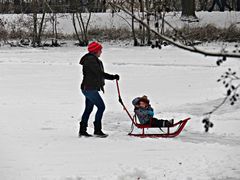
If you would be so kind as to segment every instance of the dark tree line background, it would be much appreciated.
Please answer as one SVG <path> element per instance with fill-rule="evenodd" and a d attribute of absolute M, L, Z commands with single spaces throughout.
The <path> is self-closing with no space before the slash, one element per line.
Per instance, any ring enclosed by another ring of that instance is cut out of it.
<path fill-rule="evenodd" d="M 85 8 L 89 11 L 94 12 L 106 12 L 106 0 L 36 0 L 36 4 L 37 10 L 38 13 L 42 13 L 42 7 L 45 2 L 49 4 L 50 7 L 54 12 L 59 13 L 70 13 L 74 12 L 79 9 L 84 8 Z M 33 13 L 34 11 L 34 0 L 0 0 L 0 12 L 3 13 L 26 13 L 24 14 Z M 51 13 L 51 11 L 47 9 L 46 13 Z"/>
<path fill-rule="evenodd" d="M 181 11 L 181 20 L 185 21 L 189 24 L 193 22 L 199 21 L 198 17 L 195 15 L 195 11 L 201 10 L 206 11 L 218 10 L 222 11 L 227 8 L 230 10 L 240 10 L 240 0 L 6 0 L 0 0 L 0 13 L 8 14 L 19 13 L 27 14 L 31 19 L 28 23 L 26 19 L 20 20 L 26 22 L 21 24 L 18 31 L 12 28 L 11 34 L 19 34 L 14 36 L 20 39 L 30 39 L 32 47 L 43 46 L 43 39 L 46 34 L 51 40 L 53 46 L 59 46 L 58 40 L 60 39 L 57 26 L 58 24 L 58 18 L 61 18 L 62 14 L 57 13 L 68 13 L 71 18 L 72 24 L 74 28 L 74 38 L 78 41 L 78 45 L 85 46 L 89 43 L 90 38 L 89 31 L 89 26 L 91 21 L 91 17 L 92 12 L 111 12 L 113 17 L 115 13 L 120 16 L 117 12 L 124 9 L 131 12 L 132 14 L 136 14 L 142 21 L 146 22 L 149 27 L 154 26 L 157 32 L 163 35 L 170 36 L 174 39 L 178 38 L 186 44 L 193 44 L 195 39 L 186 39 L 186 33 L 190 34 L 189 25 L 187 30 L 184 29 L 180 32 L 165 20 L 166 13 L 173 11 Z M 126 20 L 131 30 L 126 34 L 130 34 L 135 46 L 148 46 L 154 44 L 160 48 L 164 42 L 160 39 L 155 37 L 154 33 L 151 33 L 149 28 L 145 27 L 134 19 L 134 16 L 130 22 Z M 5 24 L 10 23 L 0 18 L 0 31 L 2 35 L 2 39 L 7 42 L 7 39 L 11 38 L 9 30 Z M 231 26 L 233 30 L 229 33 L 237 38 L 230 38 L 227 34 L 226 38 L 235 41 L 239 36 L 239 29 L 235 26 Z M 51 33 L 50 35 L 46 33 L 46 24 L 47 22 L 51 24 Z M 112 32 L 107 32 L 107 37 L 111 34 L 115 34 L 116 29 L 112 29 Z M 169 26 L 171 30 L 167 31 L 165 27 Z M 115 6 L 113 5 L 119 5 L 122 9 Z M 26 32 L 21 29 L 29 29 Z M 219 6 L 220 1 L 223 6 Z M 94 34 L 100 34 L 99 30 L 98 32 Z M 210 33 L 202 33 L 206 35 Z M 232 33 L 233 31 L 238 33 Z M 201 34 L 198 31 L 197 34 Z"/>
<path fill-rule="evenodd" d="M 92 12 L 105 12 L 108 8 L 108 4 L 111 0 L 36 0 L 37 5 L 36 5 L 38 13 L 42 13 L 42 4 L 46 1 L 54 12 L 59 13 L 71 13 L 82 8 Z M 169 11 L 182 11 L 182 4 L 185 4 L 186 8 L 184 9 L 189 9 L 191 12 L 191 8 L 201 11 L 201 10 L 205 11 L 209 9 L 216 0 L 167 0 L 169 1 L 163 0 L 143 0 L 146 4 L 155 4 L 164 2 L 169 8 Z M 0 13 L 34 13 L 34 0 L 0 0 Z M 231 6 L 233 11 L 234 10 L 240 11 L 240 0 L 222 0 L 222 2 L 225 2 Z M 215 10 L 219 10 L 216 5 Z M 46 13 L 51 12 L 50 10 L 47 10 Z M 117 0 L 118 4 L 121 1 Z M 126 0 L 130 2 L 132 0 Z M 141 0 L 135 0 L 140 2 Z M 194 4 L 194 6 L 191 5 Z"/>

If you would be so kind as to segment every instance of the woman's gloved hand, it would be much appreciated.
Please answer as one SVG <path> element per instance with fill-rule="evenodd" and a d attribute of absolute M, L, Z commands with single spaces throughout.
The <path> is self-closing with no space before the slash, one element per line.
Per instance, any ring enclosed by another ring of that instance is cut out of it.
<path fill-rule="evenodd" d="M 115 74 L 114 77 L 114 79 L 119 80 L 120 78 L 121 77 L 117 74 Z"/>

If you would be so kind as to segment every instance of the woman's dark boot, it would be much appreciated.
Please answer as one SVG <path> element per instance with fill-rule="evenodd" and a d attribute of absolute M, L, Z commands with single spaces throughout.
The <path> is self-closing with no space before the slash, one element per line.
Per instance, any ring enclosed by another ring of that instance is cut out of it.
<path fill-rule="evenodd" d="M 104 138 L 108 136 L 108 135 L 102 132 L 102 125 L 100 121 L 100 123 L 96 122 L 94 122 L 94 134 L 95 136 Z"/>
<path fill-rule="evenodd" d="M 87 124 L 83 122 L 80 122 L 79 136 L 80 137 L 84 136 L 85 137 L 92 137 L 92 135 L 88 134 L 87 131 Z"/>

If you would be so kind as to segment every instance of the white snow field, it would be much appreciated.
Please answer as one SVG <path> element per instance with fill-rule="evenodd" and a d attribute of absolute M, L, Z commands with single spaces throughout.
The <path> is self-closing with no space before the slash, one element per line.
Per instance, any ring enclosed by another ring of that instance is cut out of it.
<path fill-rule="evenodd" d="M 223 72 L 230 68 L 239 72 L 240 68 L 240 59 L 230 59 L 221 66 L 216 66 L 217 59 L 187 52 L 171 46 L 165 47 L 161 50 L 142 47 L 121 46 L 104 44 L 102 59 L 104 63 L 106 72 L 121 74 L 120 85 L 123 100 L 132 113 L 133 108 L 131 102 L 133 98 L 143 95 L 148 95 L 155 110 L 156 117 L 163 118 L 173 118 L 177 121 L 183 118 L 191 117 L 190 121 L 180 135 L 172 139 L 142 138 L 130 137 L 126 134 L 130 131 L 131 123 L 118 101 L 115 81 L 107 81 L 103 97 L 106 105 L 106 109 L 103 119 L 103 131 L 109 134 L 109 138 L 78 138 L 78 124 L 84 108 L 84 98 L 79 88 L 82 77 L 81 67 L 78 63 L 81 56 L 86 53 L 86 48 L 70 46 L 59 48 L 38 49 L 26 48 L 13 48 L 1 47 L 0 52 L 0 172 L 0 180 L 163 180 L 240 180 L 240 102 L 234 106 L 227 105 L 218 110 L 212 117 L 214 126 L 209 133 L 205 133 L 201 122 L 204 113 L 209 111 L 220 102 L 225 93 L 225 89 L 216 81 Z M 89 120 L 88 132 L 92 133 L 95 110 Z M 221 43 L 202 47 L 209 50 L 221 48 Z"/>
<path fill-rule="evenodd" d="M 181 16 L 181 12 L 173 12 L 167 13 L 165 18 L 170 24 L 176 28 L 180 28 L 184 26 L 199 27 L 206 26 L 204 25 L 211 24 L 220 28 L 227 28 L 232 25 L 240 26 L 240 12 L 234 11 L 228 12 L 230 11 L 220 12 L 216 11 L 211 13 L 202 11 L 196 12 L 196 14 L 199 19 L 199 22 L 194 22 L 190 23 L 185 21 L 180 20 Z M 108 13 L 92 13 L 91 19 L 89 25 L 89 29 L 98 29 L 123 28 L 132 29 L 129 25 L 131 22 L 131 17 L 121 12 L 122 13 L 114 13 L 116 14 Z M 61 32 L 65 34 L 74 34 L 74 28 L 72 22 L 72 18 L 71 14 L 58 14 L 58 32 Z M 6 20 L 13 23 L 16 27 L 23 28 L 19 23 L 18 19 L 22 19 L 26 21 L 28 18 L 29 22 L 31 19 L 31 15 L 11 14 L 0 14 L 0 18 L 2 18 L 2 20 Z M 48 22 L 46 25 L 46 30 L 52 31 L 52 25 Z M 83 18 L 86 22 L 88 18 L 88 14 L 83 14 Z M 8 31 L 12 30 L 12 25 L 6 27 L 10 30 Z M 51 16 L 48 13 L 46 16 L 47 17 Z M 166 24 L 165 28 L 169 28 Z M 138 24 L 135 26 L 138 27 Z"/>

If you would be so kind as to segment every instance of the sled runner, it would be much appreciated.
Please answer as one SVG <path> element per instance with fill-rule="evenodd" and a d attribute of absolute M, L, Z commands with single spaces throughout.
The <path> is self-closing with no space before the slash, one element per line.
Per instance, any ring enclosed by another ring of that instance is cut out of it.
<path fill-rule="evenodd" d="M 168 127 L 161 127 L 161 132 L 162 133 L 156 134 L 158 133 L 152 134 L 147 134 L 145 133 L 145 129 L 154 128 L 160 128 L 158 127 L 152 127 L 151 124 L 152 123 L 145 125 L 137 123 L 137 119 L 135 115 L 133 116 L 135 117 L 131 118 L 132 122 L 132 129 L 130 133 L 128 135 L 132 136 L 143 137 L 153 137 L 172 138 L 178 136 L 184 128 L 189 119 L 191 118 L 187 118 L 178 122 L 173 124 L 172 126 Z M 142 129 L 142 133 L 138 134 L 136 134 L 132 133 L 134 129 L 134 127 L 137 127 L 138 129 Z M 174 131 L 170 130 L 172 129 L 176 129 Z M 162 129 L 166 129 L 166 131 L 162 130 Z"/>
<path fill-rule="evenodd" d="M 145 138 L 143 137 L 161 138 L 172 138 L 178 136 L 182 131 L 187 123 L 190 119 L 191 118 L 187 118 L 183 120 L 181 120 L 173 124 L 172 126 L 168 127 L 161 127 L 163 128 L 156 127 L 152 127 L 150 121 L 150 124 L 142 124 L 138 123 L 136 115 L 132 116 L 124 104 L 121 97 L 120 90 L 118 82 L 118 80 L 116 80 L 117 89 L 118 93 L 119 99 L 120 104 L 122 105 L 124 110 L 125 110 L 132 122 L 132 125 L 131 132 L 127 135 L 139 137 Z M 151 128 L 158 128 L 160 132 L 160 133 L 147 134 L 145 133 L 145 129 L 149 129 Z M 142 129 L 142 132 L 138 134 L 133 133 L 134 127 L 139 128 L 137 129 Z M 163 129 L 165 130 L 162 130 Z"/>

